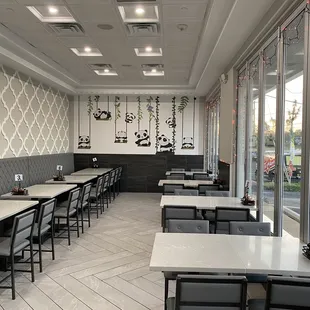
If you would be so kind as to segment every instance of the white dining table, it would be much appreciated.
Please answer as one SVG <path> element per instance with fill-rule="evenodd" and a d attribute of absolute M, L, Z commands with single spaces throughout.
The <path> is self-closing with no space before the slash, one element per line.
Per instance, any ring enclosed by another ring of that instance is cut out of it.
<path fill-rule="evenodd" d="M 215 210 L 216 207 L 221 207 L 242 208 L 248 208 L 251 210 L 257 210 L 257 206 L 246 206 L 241 203 L 241 199 L 236 197 L 224 197 L 202 196 L 190 196 L 168 195 L 162 195 L 160 203 L 161 207 L 165 206 L 174 205 L 182 207 L 183 206 L 196 206 L 197 209 L 208 210 Z"/>
<path fill-rule="evenodd" d="M 78 175 L 66 175 L 64 176 L 65 180 L 60 181 L 56 181 L 52 179 L 46 181 L 45 183 L 48 184 L 84 184 L 93 181 L 96 177 L 96 176 Z"/>
<path fill-rule="evenodd" d="M 185 186 L 183 187 L 194 188 L 198 188 L 198 185 L 209 185 L 213 184 L 213 181 L 211 180 L 172 180 L 163 179 L 159 180 L 158 186 L 162 188 L 163 184 L 171 184 L 173 185 L 178 184 L 182 184 Z"/>
<path fill-rule="evenodd" d="M 100 176 L 109 172 L 114 169 L 110 168 L 87 168 L 75 172 L 70 175 L 79 176 L 96 176 L 94 177 Z"/>
<path fill-rule="evenodd" d="M 171 175 L 171 173 L 182 173 L 186 175 L 187 176 L 193 176 L 193 174 L 208 174 L 207 172 L 203 171 L 197 172 L 199 171 L 166 171 L 166 176 L 167 176 Z"/>
<path fill-rule="evenodd" d="M 199 234 L 157 233 L 155 239 L 150 264 L 150 271 L 175 272 L 192 272 L 205 273 L 214 272 L 218 273 L 267 274 L 291 276 L 310 276 L 310 260 L 303 256 L 301 250 L 303 245 L 299 239 L 291 237 L 273 237 L 251 236 L 218 235 L 210 234 Z"/>
<path fill-rule="evenodd" d="M 72 184 L 73 185 L 65 184 L 37 184 L 39 185 L 35 185 L 28 187 L 27 186 L 28 194 L 29 195 L 12 195 L 12 193 L 8 193 L 3 195 L 1 195 L 1 199 L 21 200 L 42 199 L 50 199 L 54 198 L 75 188 L 76 188 L 76 185 Z"/>
<path fill-rule="evenodd" d="M 38 205 L 38 201 L 32 201 L 28 200 L 26 201 L 6 200 L 0 200 L 0 221 L 15 215 L 28 209 Z"/>

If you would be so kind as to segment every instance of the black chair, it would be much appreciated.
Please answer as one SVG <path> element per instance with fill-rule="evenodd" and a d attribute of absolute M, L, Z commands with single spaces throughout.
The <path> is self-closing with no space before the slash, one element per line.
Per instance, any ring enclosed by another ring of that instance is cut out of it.
<path fill-rule="evenodd" d="M 164 183 L 163 186 L 163 195 L 174 195 L 175 193 L 175 189 L 184 189 L 184 184 L 168 184 Z"/>
<path fill-rule="evenodd" d="M 205 173 L 194 173 L 193 175 L 193 179 L 196 180 L 207 180 L 212 181 L 212 177 L 209 177 L 209 175 Z"/>
<path fill-rule="evenodd" d="M 184 171 L 185 173 L 185 169 L 183 168 L 171 168 L 171 171 L 178 171 L 183 172 Z"/>
<path fill-rule="evenodd" d="M 117 194 L 118 196 L 121 190 L 121 180 L 122 172 L 123 168 L 121 167 L 119 167 L 118 170 L 117 185 Z"/>
<path fill-rule="evenodd" d="M 238 222 L 236 221 L 245 222 L 249 222 L 250 220 L 250 212 L 249 208 L 240 208 L 220 207 L 216 207 L 215 214 L 215 227 L 214 232 L 217 234 L 229 234 L 230 224 L 230 222 Z"/>
<path fill-rule="evenodd" d="M 201 169 L 191 169 L 191 172 L 202 172 L 205 170 Z"/>
<path fill-rule="evenodd" d="M 90 208 L 94 208 L 93 207 L 96 209 L 97 217 L 98 219 L 99 217 L 99 210 L 100 210 L 102 214 L 103 205 L 102 196 L 103 180 L 103 176 L 102 176 L 97 179 L 97 181 L 96 186 L 91 188 L 90 196 L 89 198 Z"/>
<path fill-rule="evenodd" d="M 168 220 L 173 219 L 177 219 L 196 220 L 197 218 L 197 210 L 195 206 L 164 206 L 162 209 L 162 224 L 163 232 L 165 232 L 165 231 L 168 226 Z"/>
<path fill-rule="evenodd" d="M 115 183 L 116 171 L 115 169 L 110 172 L 109 187 L 109 202 L 112 203 L 112 194 L 113 196 L 113 201 L 115 198 Z"/>
<path fill-rule="evenodd" d="M 193 220 L 169 219 L 168 222 L 168 232 L 171 233 L 191 233 L 202 234 L 200 233 L 208 234 L 209 232 L 209 222 L 205 220 Z"/>
<path fill-rule="evenodd" d="M 206 191 L 220 191 L 221 189 L 221 185 L 215 184 L 199 184 L 198 187 L 199 195 L 201 195 L 205 196 Z"/>
<path fill-rule="evenodd" d="M 279 277 L 269 277 L 267 284 L 267 293 L 266 300 L 260 300 L 250 299 L 248 302 L 249 306 L 249 310 L 271 310 L 275 309 L 304 310 L 310 310 L 310 279 L 293 278 Z"/>
<path fill-rule="evenodd" d="M 12 298 L 14 301 L 16 296 L 15 289 L 15 271 L 24 272 L 31 272 L 31 281 L 34 282 L 35 281 L 34 272 L 33 234 L 36 215 L 36 210 L 30 210 L 30 211 L 23 213 L 19 215 L 15 216 L 13 224 L 12 232 L 10 237 L 6 238 L 0 238 L 0 257 L 4 258 L 6 262 L 10 258 L 11 268 L 9 271 L 11 271 L 10 275 L 1 280 L 1 283 L 10 277 L 11 277 L 11 286 L 0 286 L 0 288 L 8 289 L 12 289 Z M 23 251 L 28 248 L 30 246 L 30 253 L 31 271 L 27 270 L 19 270 L 15 269 L 15 255 Z"/>
<path fill-rule="evenodd" d="M 191 275 L 177 275 L 176 292 L 176 298 L 168 298 L 167 305 L 168 310 L 197 310 L 209 309 L 216 310 L 214 309 L 227 310 L 246 310 L 247 288 L 247 281 L 245 277 L 229 276 L 209 276 L 199 275 L 195 276 Z"/>
<path fill-rule="evenodd" d="M 174 192 L 175 195 L 184 196 L 199 196 L 199 194 L 198 190 L 192 189 L 175 189 Z"/>
<path fill-rule="evenodd" d="M 82 233 L 84 233 L 84 222 L 86 222 L 88 223 L 88 227 L 90 227 L 90 204 L 91 186 L 92 188 L 91 183 L 88 183 L 83 186 L 81 194 L 80 199 L 78 206 L 78 210 L 79 210 L 81 215 L 81 219 Z M 84 219 L 84 212 L 87 208 L 87 219 Z"/>
<path fill-rule="evenodd" d="M 110 201 L 109 190 L 110 178 L 111 174 L 109 173 L 103 175 L 103 182 L 102 186 L 103 186 L 102 190 L 103 208 L 103 212 L 104 210 L 104 204 L 106 200 L 107 207 L 108 209 L 109 205 L 109 199 Z"/>
<path fill-rule="evenodd" d="M 183 173 L 171 173 L 170 175 L 170 179 L 180 180 L 184 180 L 186 179 L 186 175 Z"/>
<path fill-rule="evenodd" d="M 54 222 L 58 221 L 58 233 L 60 230 L 60 220 L 66 220 L 66 229 L 64 229 L 62 233 L 58 234 L 55 238 L 67 238 L 68 240 L 68 245 L 71 245 L 71 227 L 76 227 L 77 235 L 78 238 L 79 236 L 79 222 L 78 209 L 80 194 L 80 189 L 78 188 L 73 190 L 69 192 L 69 198 L 66 206 L 62 205 L 61 206 L 56 208 L 54 215 Z M 64 233 L 67 232 L 68 236 L 66 237 L 62 237 L 63 232 Z M 72 226 L 71 222 L 73 222 Z"/>
<path fill-rule="evenodd" d="M 230 226 L 229 231 L 231 235 L 242 235 L 261 236 L 270 236 L 271 234 L 271 230 L 270 223 L 252 222 L 241 222 L 237 221 L 239 222 L 230 222 Z"/>
<path fill-rule="evenodd" d="M 209 196 L 214 197 L 231 197 L 231 195 L 229 191 L 221 191 L 215 190 L 217 191 L 211 191 L 207 190 L 205 193 L 205 195 L 211 197 Z"/>

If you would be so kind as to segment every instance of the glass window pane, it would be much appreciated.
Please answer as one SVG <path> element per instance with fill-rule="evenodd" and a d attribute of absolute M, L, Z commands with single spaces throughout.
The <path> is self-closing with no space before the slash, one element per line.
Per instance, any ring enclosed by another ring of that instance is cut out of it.
<path fill-rule="evenodd" d="M 239 71 L 238 78 L 237 84 L 238 86 L 237 99 L 237 162 L 236 173 L 237 171 L 236 193 L 237 197 L 243 197 L 244 193 L 245 180 L 245 144 L 246 134 L 245 136 L 246 130 L 246 109 L 247 91 L 247 87 L 246 83 L 247 79 L 246 70 Z"/>
<path fill-rule="evenodd" d="M 265 98 L 264 133 L 264 203 L 264 214 L 272 220 L 274 216 L 274 203 L 275 181 L 275 146 L 276 142 L 275 138 L 276 130 L 276 118 L 277 84 L 277 54 L 278 38 L 275 39 L 264 51 L 263 57 L 265 70 L 264 71 L 264 78 L 265 86 L 264 84 Z"/>
<path fill-rule="evenodd" d="M 301 148 L 302 119 L 303 89 L 304 45 L 304 14 L 302 13 L 287 26 L 284 32 L 284 36 L 286 52 L 285 67 L 285 102 L 284 155 L 284 186 L 283 190 L 284 196 L 283 201 L 284 219 L 283 228 L 297 238 L 299 235 L 299 223 L 295 220 L 299 220 L 300 208 L 301 174 L 301 157 L 302 155 Z"/>

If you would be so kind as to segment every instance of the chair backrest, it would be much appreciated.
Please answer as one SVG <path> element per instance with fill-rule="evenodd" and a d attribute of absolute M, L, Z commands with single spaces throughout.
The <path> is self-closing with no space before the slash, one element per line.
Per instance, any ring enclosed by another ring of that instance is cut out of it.
<path fill-rule="evenodd" d="M 34 225 L 36 216 L 36 210 L 30 210 L 19 215 L 15 216 L 13 224 L 13 226 L 10 243 L 10 247 L 11 253 L 15 253 L 14 248 L 18 246 L 20 244 L 26 239 L 32 238 L 33 234 Z"/>
<path fill-rule="evenodd" d="M 229 191 L 211 191 L 207 190 L 205 193 L 206 196 L 221 197 L 231 197 L 231 195 Z"/>
<path fill-rule="evenodd" d="M 96 185 L 96 196 L 97 196 L 102 192 L 103 182 L 103 176 L 99 177 L 98 177 Z"/>
<path fill-rule="evenodd" d="M 183 220 L 171 219 L 169 220 L 168 221 L 168 232 L 175 233 L 206 233 L 204 234 L 209 233 L 209 221 L 205 220 Z"/>
<path fill-rule="evenodd" d="M 164 206 L 162 209 L 162 225 L 164 229 L 168 227 L 168 220 L 171 219 L 177 219 L 192 220 L 196 220 L 197 216 L 197 210 L 195 206 Z"/>
<path fill-rule="evenodd" d="M 182 184 L 165 184 L 164 182 L 163 187 L 163 195 L 174 195 L 175 188 L 176 189 L 184 189 L 184 185 Z"/>
<path fill-rule="evenodd" d="M 173 179 L 184 180 L 186 176 L 185 175 L 184 173 L 172 173 L 171 172 L 170 177 L 173 177 Z"/>
<path fill-rule="evenodd" d="M 115 171 L 114 183 L 116 183 L 118 179 L 119 173 L 119 168 L 116 168 Z"/>
<path fill-rule="evenodd" d="M 103 175 L 103 191 L 104 191 L 108 188 L 110 183 L 110 179 L 111 173 L 107 173 Z"/>
<path fill-rule="evenodd" d="M 176 293 L 176 310 L 190 310 L 195 309 L 208 310 L 206 309 L 215 310 L 217 309 L 222 310 L 246 310 L 247 286 L 247 281 L 245 277 L 229 276 L 205 276 L 182 275 L 177 276 Z"/>
<path fill-rule="evenodd" d="M 250 221 L 250 210 L 247 208 L 241 208 L 235 209 L 237 208 L 221 207 L 216 207 L 215 214 L 215 233 L 218 234 L 229 234 L 230 228 L 230 222 L 234 221 L 235 222 L 239 221 L 242 222 L 246 222 Z"/>
<path fill-rule="evenodd" d="M 118 180 L 122 179 L 121 178 L 123 168 L 121 167 L 117 168 L 119 169 Z"/>
<path fill-rule="evenodd" d="M 53 223 L 54 214 L 57 202 L 55 198 L 41 204 L 40 209 L 38 221 L 38 230 L 40 231 L 42 227 L 43 228 L 50 223 Z"/>
<path fill-rule="evenodd" d="M 310 310 L 310 280 L 308 279 L 293 278 L 279 277 L 269 277 L 267 287 L 266 310 L 286 309 L 295 310 Z"/>
<path fill-rule="evenodd" d="M 110 173 L 109 187 L 110 185 L 111 187 L 114 183 L 115 178 L 116 174 L 116 171 L 114 170 L 113 169 Z"/>
<path fill-rule="evenodd" d="M 205 170 L 201 169 L 191 169 L 192 172 L 202 172 Z"/>
<path fill-rule="evenodd" d="M 252 222 L 230 222 L 230 234 L 233 235 L 242 235 L 263 236 L 270 236 L 271 234 L 271 230 L 270 223 Z"/>
<path fill-rule="evenodd" d="M 193 175 L 193 179 L 196 180 L 209 180 L 211 181 L 212 179 L 213 178 L 208 175 L 209 174 L 203 173 L 205 174 L 201 173 L 194 173 Z"/>
<path fill-rule="evenodd" d="M 85 184 L 82 189 L 81 200 L 81 204 L 83 205 L 88 204 L 90 196 L 91 190 L 91 185 L 92 187 L 91 183 L 87 183 L 89 184 Z"/>
<path fill-rule="evenodd" d="M 198 190 L 192 189 L 175 189 L 174 192 L 175 195 L 186 196 L 199 196 L 199 194 Z"/>
<path fill-rule="evenodd" d="M 69 194 L 68 204 L 67 209 L 68 213 L 70 213 L 70 211 L 75 210 L 77 209 L 80 197 L 80 192 L 81 192 L 80 188 L 76 188 L 76 189 L 71 190 Z"/>
<path fill-rule="evenodd" d="M 216 184 L 199 184 L 198 187 L 199 195 L 205 195 L 205 192 L 208 191 L 220 191 L 220 185 Z"/>
<path fill-rule="evenodd" d="M 182 172 L 186 170 L 183 168 L 171 168 L 171 171 L 182 171 Z"/>

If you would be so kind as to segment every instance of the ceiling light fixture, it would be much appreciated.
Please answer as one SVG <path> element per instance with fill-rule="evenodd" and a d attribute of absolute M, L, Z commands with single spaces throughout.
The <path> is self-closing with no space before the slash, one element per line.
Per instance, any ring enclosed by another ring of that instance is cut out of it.
<path fill-rule="evenodd" d="M 137 9 L 136 7 L 135 13 L 138 15 L 144 15 L 145 11 L 142 7 L 138 7 Z"/>
<path fill-rule="evenodd" d="M 49 13 L 52 14 L 58 14 L 59 11 L 58 8 L 57 8 L 53 6 L 49 6 L 48 9 Z"/>
<path fill-rule="evenodd" d="M 155 68 L 151 70 L 152 73 L 156 73 L 157 71 L 157 69 Z"/>
<path fill-rule="evenodd" d="M 105 74 L 106 73 L 109 73 L 110 71 L 110 70 L 106 68 L 107 69 L 104 69 Z"/>
<path fill-rule="evenodd" d="M 89 47 L 85 47 L 84 50 L 85 52 L 89 53 L 93 50 Z"/>
<path fill-rule="evenodd" d="M 153 50 L 151 46 L 147 46 L 145 49 L 146 52 L 152 52 L 152 50 Z"/>

